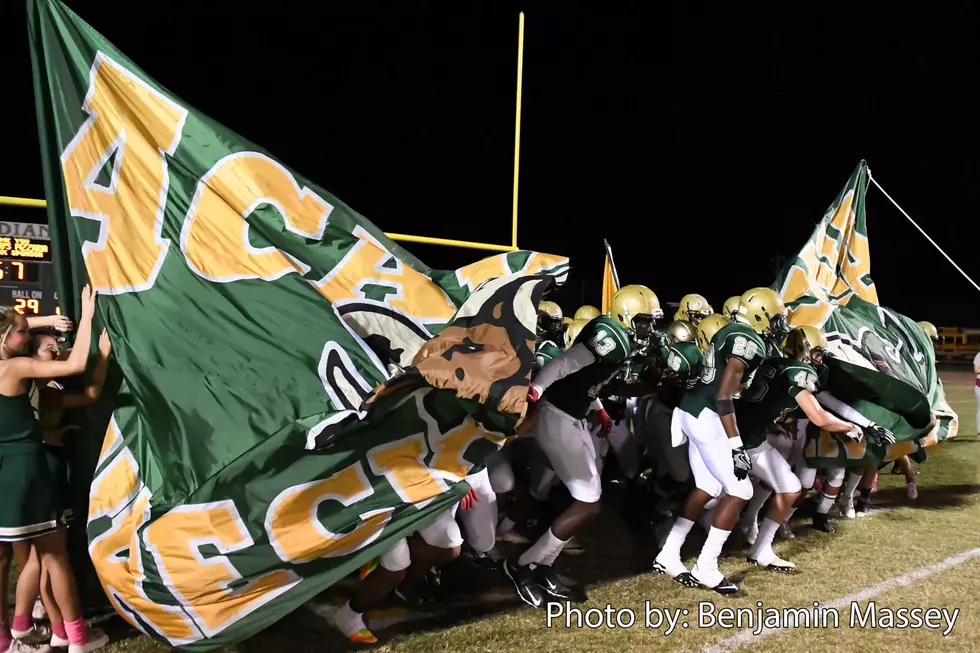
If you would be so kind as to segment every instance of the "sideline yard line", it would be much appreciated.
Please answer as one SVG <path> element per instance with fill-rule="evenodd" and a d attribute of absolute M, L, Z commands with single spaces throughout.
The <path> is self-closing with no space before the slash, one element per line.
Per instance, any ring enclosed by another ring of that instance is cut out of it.
<path fill-rule="evenodd" d="M 914 584 L 923 579 L 961 564 L 980 555 L 980 548 L 974 548 L 949 557 L 939 562 L 922 567 L 916 570 L 861 589 L 853 594 L 833 600 L 827 603 L 820 603 L 821 607 L 837 609 L 855 602 L 865 601 L 891 590 Z M 784 632 L 787 628 L 764 628 L 756 635 L 752 629 L 746 629 L 731 637 L 700 649 L 698 653 L 728 653 L 759 639 Z"/>

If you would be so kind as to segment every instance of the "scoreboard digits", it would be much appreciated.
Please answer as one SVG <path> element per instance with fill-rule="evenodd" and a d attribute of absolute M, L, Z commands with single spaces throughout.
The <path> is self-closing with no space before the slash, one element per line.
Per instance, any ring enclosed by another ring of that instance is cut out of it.
<path fill-rule="evenodd" d="M 7 222 L 0 221 L 0 306 L 10 306 L 20 313 L 28 316 L 60 314 L 55 291 L 52 265 L 52 254 L 47 226 L 42 224 Z"/>

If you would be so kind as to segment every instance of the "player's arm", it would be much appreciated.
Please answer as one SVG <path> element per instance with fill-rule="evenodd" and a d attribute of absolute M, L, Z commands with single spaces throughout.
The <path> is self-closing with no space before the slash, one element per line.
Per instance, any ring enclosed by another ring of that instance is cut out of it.
<path fill-rule="evenodd" d="M 878 444 L 888 444 L 896 442 L 892 432 L 874 423 L 854 408 L 825 391 L 821 391 L 814 396 L 819 404 L 847 421 L 860 427 Z"/>
<path fill-rule="evenodd" d="M 746 367 L 743 361 L 735 357 L 730 357 L 727 362 L 715 396 L 716 410 L 721 420 L 725 432 L 729 439 L 737 439 L 739 448 L 741 445 L 740 436 L 735 417 L 734 396 L 738 393 Z M 733 442 L 733 447 L 737 446 Z"/>
<path fill-rule="evenodd" d="M 542 367 L 531 384 L 532 392 L 536 392 L 539 397 L 552 385 L 559 380 L 592 364 L 597 360 L 595 355 L 582 342 L 574 345 L 563 354 L 554 358 Z"/>
<path fill-rule="evenodd" d="M 801 390 L 796 396 L 797 403 L 804 412 L 811 423 L 823 430 L 834 433 L 849 433 L 856 430 L 855 425 L 851 423 L 838 418 L 834 415 L 826 410 L 822 407 L 813 393 L 808 390 Z"/>

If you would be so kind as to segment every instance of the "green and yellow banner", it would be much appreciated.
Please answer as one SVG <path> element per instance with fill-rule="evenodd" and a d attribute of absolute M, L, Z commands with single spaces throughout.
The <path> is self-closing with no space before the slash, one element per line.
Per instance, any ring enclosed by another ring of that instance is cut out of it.
<path fill-rule="evenodd" d="M 168 644 L 203 651 L 237 642 L 277 620 L 450 507 L 468 488 L 463 481 L 522 419 L 533 355 L 537 302 L 568 272 L 567 258 L 527 251 L 500 254 L 454 271 L 430 270 L 335 196 L 170 93 L 58 0 L 29 0 L 29 22 L 48 213 L 63 304 L 71 310 L 86 282 L 98 291 L 97 326 L 109 328 L 119 380 L 88 415 L 90 427 L 106 433 L 91 485 L 87 526 L 89 553 L 110 603 L 130 624 Z"/>
<path fill-rule="evenodd" d="M 820 327 L 827 335 L 832 353 L 830 391 L 866 416 L 894 432 L 898 442 L 885 448 L 866 442 L 845 442 L 814 427 L 805 452 L 810 463 L 818 467 L 875 465 L 906 455 L 926 451 L 957 434 L 958 418 L 947 402 L 936 369 L 935 354 L 931 340 L 913 320 L 880 305 L 877 290 L 870 276 L 870 253 L 865 204 L 869 177 L 867 162 L 860 162 L 799 253 L 789 261 L 772 287 L 780 293 L 790 312 L 790 323 L 794 326 L 812 325 Z"/>

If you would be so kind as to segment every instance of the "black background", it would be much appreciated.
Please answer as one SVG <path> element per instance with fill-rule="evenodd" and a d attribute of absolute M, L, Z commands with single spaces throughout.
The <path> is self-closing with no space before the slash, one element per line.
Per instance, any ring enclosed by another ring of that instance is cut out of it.
<path fill-rule="evenodd" d="M 718 307 L 727 296 L 773 281 L 778 257 L 795 254 L 861 158 L 866 158 L 876 179 L 971 276 L 977 277 L 978 80 L 977 7 L 971 2 L 815 4 L 756 9 L 742 2 L 723 9 L 660 2 L 649 14 L 612 10 L 609 3 L 544 5 L 534 3 L 224 2 L 81 0 L 66 3 L 165 87 L 324 186 L 387 231 L 508 244 L 510 235 L 518 10 L 526 10 L 519 246 L 571 256 L 574 274 L 560 296 L 566 312 L 600 299 L 603 236 L 612 243 L 622 283 L 646 283 L 666 302 L 699 291 Z M 980 326 L 980 296 L 873 187 L 867 195 L 873 275 L 882 303 L 912 317 L 943 325 Z M 0 9 L 0 55 L 3 83 L 0 195 L 43 196 L 24 0 L 9 0 Z M 433 267 L 454 268 L 484 255 L 479 252 L 410 244 L 408 248 Z M 42 211 L 0 207 L 0 220 L 42 220 Z"/>

